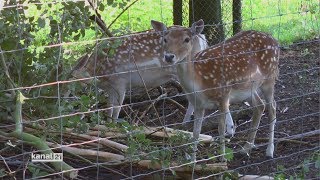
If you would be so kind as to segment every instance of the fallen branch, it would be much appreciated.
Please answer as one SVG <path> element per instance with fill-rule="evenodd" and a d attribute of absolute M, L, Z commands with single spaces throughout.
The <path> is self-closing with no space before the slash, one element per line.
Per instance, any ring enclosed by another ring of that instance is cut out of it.
<path fill-rule="evenodd" d="M 170 102 L 171 102 L 176 105 L 177 105 L 180 110 L 184 112 L 186 112 L 186 108 L 176 101 L 170 98 L 167 98 L 169 99 L 165 99 Z"/>
<path fill-rule="evenodd" d="M 122 161 L 126 158 L 124 156 L 112 153 L 100 151 L 86 149 L 82 149 L 66 146 L 65 145 L 61 146 L 60 145 L 48 142 L 47 143 L 50 147 L 59 148 L 62 150 L 72 154 L 83 156 L 85 156 L 89 158 L 94 159 L 98 158 L 105 161 L 110 162 L 108 161 L 113 161 L 117 162 Z"/>
<path fill-rule="evenodd" d="M 155 103 L 162 99 L 163 97 L 167 97 L 167 93 L 163 93 L 165 94 L 162 94 L 159 96 L 154 100 L 153 101 L 146 109 L 139 118 L 139 119 L 143 119 L 148 111 L 155 105 Z"/>
<path fill-rule="evenodd" d="M 119 132 L 113 132 L 103 131 L 105 132 L 99 131 L 90 131 L 86 133 L 87 135 L 99 137 L 114 138 L 123 138 L 127 137 L 127 135 Z"/>
<path fill-rule="evenodd" d="M 287 137 L 279 138 L 274 138 L 274 141 L 279 143 L 280 142 L 287 142 L 303 144 L 307 145 L 311 145 L 310 143 L 296 140 L 297 139 L 305 138 L 306 137 L 320 134 L 320 129 L 319 129 L 317 130 L 316 130 L 300 134 L 292 135 Z M 254 140 L 259 141 L 267 141 L 270 139 L 266 138 L 257 138 Z M 245 138 L 236 138 L 236 137 L 233 139 L 244 140 L 248 140 Z"/>
<path fill-rule="evenodd" d="M 274 140 L 277 142 L 287 142 L 294 143 L 298 144 L 311 145 L 309 142 L 305 142 L 301 141 L 288 139 L 282 140 L 280 141 L 275 138 Z M 269 138 L 255 138 L 256 143 L 257 142 L 261 142 L 262 141 L 264 142 L 269 141 Z M 248 139 L 245 137 L 234 137 L 231 139 L 243 141 L 247 141 Z"/>
<path fill-rule="evenodd" d="M 320 134 L 320 129 L 316 130 L 300 134 L 294 135 L 288 136 L 290 137 L 279 138 L 275 138 L 275 141 L 279 142 L 289 140 L 304 138 L 304 137 L 316 135 Z"/>
<path fill-rule="evenodd" d="M 128 148 L 128 146 L 122 144 L 109 140 L 106 138 L 102 138 L 90 136 L 89 135 L 79 134 L 71 133 L 71 135 L 80 137 L 85 139 L 92 140 L 96 140 L 101 144 L 105 146 L 110 148 L 110 147 L 120 150 L 120 151 L 125 152 Z"/>
<path fill-rule="evenodd" d="M 196 172 L 219 172 L 227 170 L 227 164 L 225 163 L 207 164 L 203 165 L 199 164 L 194 166 L 194 167 L 187 165 L 182 165 L 184 166 L 179 165 L 176 163 L 171 163 L 169 169 L 179 172 L 192 172 L 194 168 L 195 173 Z M 163 167 L 160 163 L 154 162 L 153 162 L 150 160 L 142 160 L 137 163 L 137 164 L 142 167 L 150 169 L 163 169 Z"/>
<path fill-rule="evenodd" d="M 269 176 L 265 176 L 253 175 L 243 175 L 245 176 L 239 175 L 239 180 L 273 180 L 274 178 Z"/>
<path fill-rule="evenodd" d="M 178 133 L 184 133 L 188 134 L 192 136 L 193 134 L 193 133 L 188 131 L 178 130 L 166 127 L 143 127 L 143 129 L 144 133 L 150 135 L 154 136 L 167 138 L 175 135 Z M 111 133 L 121 134 L 114 129 L 113 128 L 109 128 L 103 125 L 97 125 L 93 127 L 92 128 L 92 129 L 102 131 L 114 131 Z M 208 135 L 200 134 L 199 139 L 199 141 L 206 143 L 208 143 L 212 142 L 213 137 Z M 123 134 L 122 135 L 126 137 L 127 136 Z M 96 130 L 95 132 L 97 132 Z"/>
<path fill-rule="evenodd" d="M 164 119 L 169 117 L 177 113 L 178 111 L 179 113 L 179 109 L 175 109 L 173 112 L 164 116 L 160 117 L 160 119 Z M 159 119 L 155 118 L 153 119 L 147 121 L 149 122 L 153 122 Z"/>
<path fill-rule="evenodd" d="M 144 127 L 144 130 L 146 134 L 149 134 L 153 136 L 162 137 L 168 138 L 173 136 L 176 135 L 178 134 L 176 133 L 183 133 L 188 134 L 192 136 L 193 134 L 193 133 L 188 131 L 178 130 L 170 128 L 164 127 Z M 208 135 L 200 134 L 199 137 L 199 141 L 201 142 L 208 143 L 212 142 L 213 138 L 213 137 Z"/>

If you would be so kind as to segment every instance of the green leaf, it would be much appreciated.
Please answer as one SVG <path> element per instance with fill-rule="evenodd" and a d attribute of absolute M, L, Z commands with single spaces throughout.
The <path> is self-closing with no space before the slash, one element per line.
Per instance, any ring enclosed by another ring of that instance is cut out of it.
<path fill-rule="evenodd" d="M 38 25 L 40 28 L 44 28 L 45 26 L 45 20 L 41 18 L 39 18 L 38 21 Z"/>
<path fill-rule="evenodd" d="M 39 168 L 31 166 L 28 166 L 28 170 L 32 173 L 32 178 L 41 177 L 39 176 L 44 176 L 48 175 L 48 173 L 39 169 Z"/>
<path fill-rule="evenodd" d="M 32 23 L 34 20 L 34 16 L 33 16 L 29 18 L 29 23 Z"/>
<path fill-rule="evenodd" d="M 1 45 L 4 51 L 5 50 L 10 50 L 15 49 L 16 43 L 16 41 L 14 39 L 10 38 L 11 39 L 7 39 L 3 41 Z"/>
<path fill-rule="evenodd" d="M 87 96 L 86 95 L 82 95 L 81 98 L 80 98 L 84 106 L 90 105 L 89 104 L 90 102 L 90 98 Z"/>
<path fill-rule="evenodd" d="M 100 11 L 104 11 L 105 7 L 103 3 L 100 3 L 99 9 Z"/>
<path fill-rule="evenodd" d="M 310 170 L 308 165 L 306 164 L 304 164 L 303 167 L 303 172 L 308 173 Z"/>
<path fill-rule="evenodd" d="M 107 5 L 112 5 L 114 2 L 114 0 L 107 0 Z"/>
<path fill-rule="evenodd" d="M 76 35 L 72 38 L 76 41 L 78 41 L 80 37 L 80 33 Z"/>
<path fill-rule="evenodd" d="M 234 156 L 233 151 L 231 148 L 226 147 L 225 150 L 225 154 L 226 152 L 225 157 L 228 161 L 231 161 L 232 160 Z"/>

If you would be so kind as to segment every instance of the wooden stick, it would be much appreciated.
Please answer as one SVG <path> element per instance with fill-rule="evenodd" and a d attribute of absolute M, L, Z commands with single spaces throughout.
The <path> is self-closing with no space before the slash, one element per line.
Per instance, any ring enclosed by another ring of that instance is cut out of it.
<path fill-rule="evenodd" d="M 243 176 L 239 175 L 239 180 L 273 180 L 274 178 L 269 176 L 265 176 L 253 175 L 245 175 Z"/>
<path fill-rule="evenodd" d="M 103 145 L 107 147 L 111 147 L 119 150 L 123 152 L 125 152 L 128 148 L 128 146 L 122 144 L 109 140 L 106 138 L 100 138 L 87 135 L 81 134 L 70 133 L 74 136 L 83 137 L 81 138 L 92 140 L 97 140 Z"/>
<path fill-rule="evenodd" d="M 167 93 L 163 93 L 165 94 L 162 94 L 159 96 L 154 100 L 153 101 L 146 109 L 139 118 L 140 119 L 144 118 L 147 112 L 153 107 L 155 103 L 159 101 L 161 98 L 166 97 L 167 97 Z"/>
<path fill-rule="evenodd" d="M 51 147 L 60 148 L 60 149 L 69 153 L 78 155 L 82 156 L 86 156 L 90 158 L 94 158 L 94 159 L 98 157 L 103 160 L 108 162 L 109 161 L 115 161 L 115 162 L 119 161 L 123 161 L 125 158 L 124 156 L 112 153 L 100 151 L 91 150 L 87 149 L 81 149 L 73 147 L 64 146 L 60 146 L 60 145 L 48 142 L 46 143 Z"/>
<path fill-rule="evenodd" d="M 169 99 L 165 99 L 170 102 L 171 102 L 176 105 L 177 105 L 179 109 L 185 112 L 186 112 L 186 108 L 176 101 L 170 98 L 167 98 Z"/>
<path fill-rule="evenodd" d="M 100 131 L 90 131 L 86 134 L 92 136 L 96 136 L 110 138 L 122 138 L 127 137 L 127 135 L 119 132 L 107 132 L 107 131 L 103 133 Z"/>
<path fill-rule="evenodd" d="M 178 111 L 179 113 L 179 109 L 175 109 L 172 113 L 166 115 L 159 118 L 163 119 L 167 118 L 177 113 Z M 148 121 L 149 122 L 153 122 L 159 119 L 155 118 Z"/>
<path fill-rule="evenodd" d="M 279 142 L 289 140 L 297 139 L 302 138 L 307 136 L 311 136 L 320 134 L 320 129 L 316 130 L 300 134 L 294 135 L 288 137 L 280 138 L 275 138 L 275 141 Z"/>
<path fill-rule="evenodd" d="M 146 134 L 150 134 L 150 135 L 159 137 L 163 137 L 167 138 L 176 135 L 178 133 L 184 133 L 188 134 L 192 136 L 193 134 L 193 133 L 188 131 L 178 130 L 170 128 L 164 127 L 145 127 L 144 130 Z M 213 137 L 208 135 L 200 134 L 199 137 L 199 141 L 206 143 L 208 143 L 212 142 L 213 138 Z"/>
<path fill-rule="evenodd" d="M 200 164 L 196 165 L 193 167 L 186 165 L 181 166 L 176 163 L 171 163 L 169 169 L 171 169 L 178 172 L 192 172 L 193 170 L 197 172 L 219 172 L 227 170 L 227 164 L 225 163 L 207 164 L 204 166 Z M 142 160 L 138 162 L 138 164 L 139 166 L 150 169 L 163 169 L 163 166 L 160 164 L 156 162 L 152 162 L 151 160 Z"/>
<path fill-rule="evenodd" d="M 313 131 L 312 131 L 300 134 L 288 136 L 289 137 L 278 138 L 274 138 L 275 142 L 287 142 L 303 144 L 308 145 L 313 145 L 308 142 L 306 142 L 295 140 L 297 139 L 304 138 L 306 137 L 320 134 L 320 130 L 315 130 Z M 266 138 L 257 138 L 254 140 L 259 141 L 267 141 L 270 139 Z M 234 139 L 243 140 L 247 140 L 247 138 L 239 138 L 235 137 Z"/>

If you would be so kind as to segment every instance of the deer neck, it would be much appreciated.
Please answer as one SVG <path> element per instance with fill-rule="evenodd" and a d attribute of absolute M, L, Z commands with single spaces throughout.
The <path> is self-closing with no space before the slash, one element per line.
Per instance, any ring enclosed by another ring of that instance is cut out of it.
<path fill-rule="evenodd" d="M 187 92 L 191 92 L 198 89 L 195 85 L 195 75 L 194 64 L 192 61 L 192 56 L 190 53 L 183 61 L 178 64 L 177 65 L 177 74 L 180 82 L 184 88 L 185 91 Z"/>

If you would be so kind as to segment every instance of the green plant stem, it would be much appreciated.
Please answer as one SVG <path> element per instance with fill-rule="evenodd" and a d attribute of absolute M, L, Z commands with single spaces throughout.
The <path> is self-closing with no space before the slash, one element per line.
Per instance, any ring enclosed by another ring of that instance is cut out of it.
<path fill-rule="evenodd" d="M 47 144 L 39 138 L 31 134 L 22 132 L 16 131 L 9 133 L 7 133 L 0 131 L 0 135 L 1 134 L 8 137 L 14 137 L 18 139 L 22 140 L 26 143 L 35 147 L 41 151 L 41 153 L 45 154 L 49 154 L 53 153 L 53 152 Z M 58 171 L 62 172 L 67 176 L 72 179 L 77 177 L 78 173 L 78 171 L 71 166 L 66 163 L 62 161 L 63 162 L 51 162 L 52 166 Z"/>
<path fill-rule="evenodd" d="M 14 113 L 14 118 L 16 127 L 15 131 L 21 133 L 23 129 L 22 122 L 22 105 L 25 98 L 20 91 L 16 91 L 18 92 L 16 98 L 16 103 Z"/>
<path fill-rule="evenodd" d="M 9 73 L 8 68 L 6 65 L 5 59 L 3 53 L 1 46 L 0 45 L 0 50 L 1 54 L 0 52 L 1 59 L 1 63 L 3 67 L 6 77 L 7 75 L 7 79 L 9 82 L 8 84 L 11 89 L 14 89 L 15 88 L 15 84 L 13 80 L 11 78 Z M 12 92 L 12 96 L 15 96 L 15 92 L 14 90 L 10 91 Z"/>

